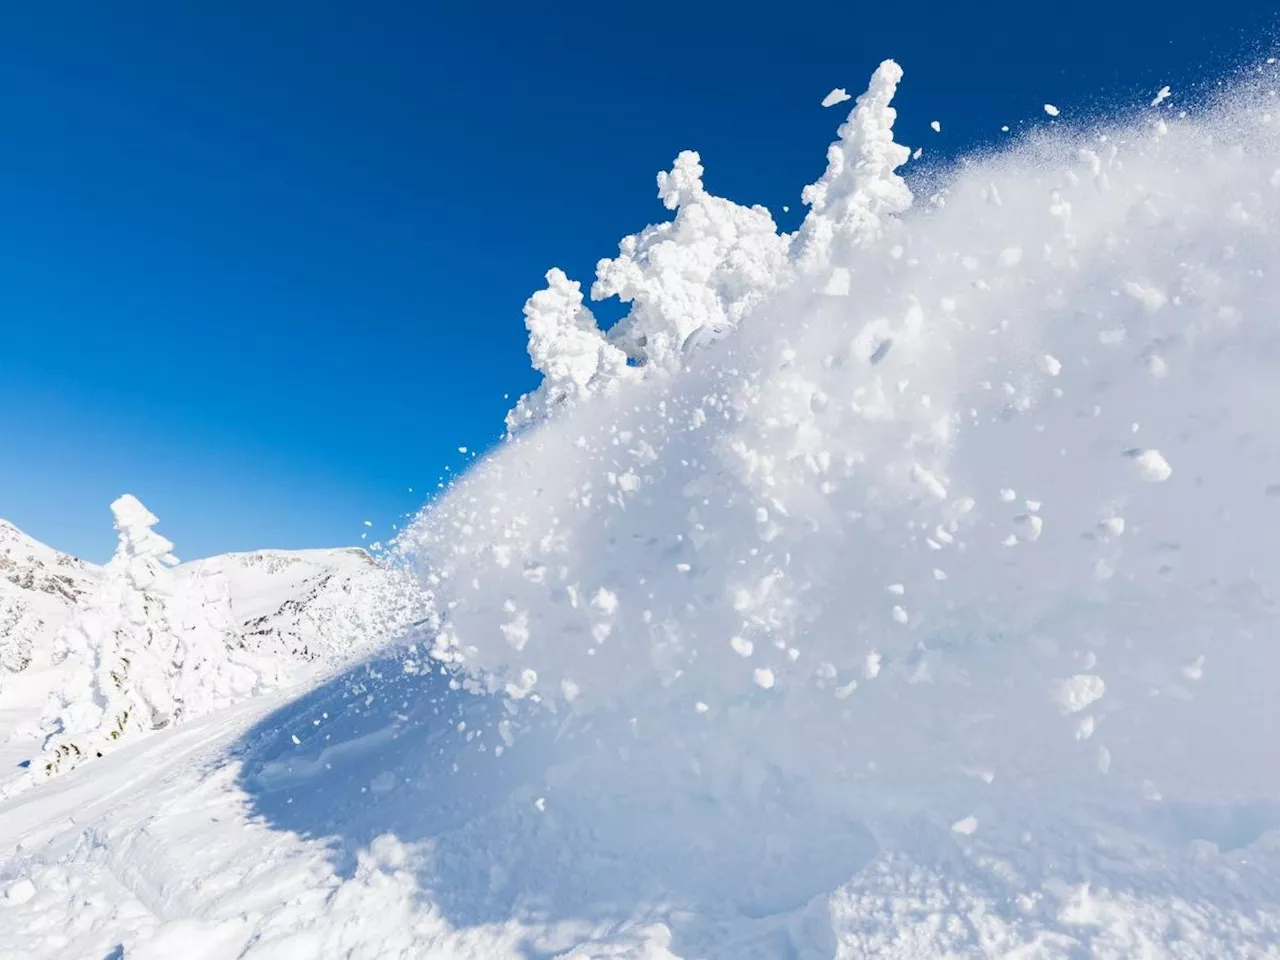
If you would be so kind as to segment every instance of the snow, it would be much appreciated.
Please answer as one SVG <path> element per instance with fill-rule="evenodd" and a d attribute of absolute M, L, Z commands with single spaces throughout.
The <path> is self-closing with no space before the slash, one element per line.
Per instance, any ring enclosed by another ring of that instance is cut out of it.
<path fill-rule="evenodd" d="M 833 88 L 823 99 L 821 104 L 824 108 L 833 106 L 852 98 L 844 88 Z"/>
<path fill-rule="evenodd" d="M 530 359 L 544 381 L 511 411 L 508 436 L 425 508 L 394 545 L 427 590 L 434 611 L 400 631 L 362 615 L 349 622 L 362 655 L 298 689 L 272 688 L 140 737 L 0 804 L 0 949 L 21 956 L 857 957 L 1266 957 L 1280 938 L 1280 746 L 1276 742 L 1274 603 L 1280 581 L 1268 520 L 1280 500 L 1280 433 L 1275 426 L 1280 192 L 1272 188 L 1280 125 L 1265 122 L 1266 88 L 1239 87 L 1195 117 L 1080 132 L 1060 123 L 951 171 L 942 203 L 914 203 L 893 131 L 898 65 L 886 61 L 840 127 L 796 233 L 780 234 L 766 212 L 711 195 L 698 154 L 682 152 L 657 185 L 671 220 L 630 235 L 598 268 L 591 295 L 628 304 L 626 317 L 602 332 L 573 280 L 556 270 L 525 307 Z M 169 577 L 147 523 L 127 522 L 117 575 Z M 228 579 L 232 626 L 272 605 Z M 263 646 L 293 650 L 280 629 Z"/>
<path fill-rule="evenodd" d="M 1043 106 L 1044 112 L 1051 117 L 1055 117 L 1059 116 L 1060 112 L 1059 108 L 1052 104 L 1046 103 Z"/>

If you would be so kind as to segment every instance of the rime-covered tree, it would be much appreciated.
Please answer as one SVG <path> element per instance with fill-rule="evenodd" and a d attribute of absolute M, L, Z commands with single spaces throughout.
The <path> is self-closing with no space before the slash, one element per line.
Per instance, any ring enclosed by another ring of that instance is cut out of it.
<path fill-rule="evenodd" d="M 229 648 L 235 636 L 226 593 L 199 583 L 183 590 L 169 568 L 177 562 L 170 542 L 151 528 L 159 521 L 134 496 L 126 494 L 111 504 L 119 543 L 96 592 L 82 603 L 61 637 L 61 655 L 69 662 L 68 681 L 52 699 L 46 712 L 46 771 L 52 774 L 103 753 L 124 736 L 166 727 L 177 720 L 203 713 L 254 687 L 254 671 L 232 659 Z"/>

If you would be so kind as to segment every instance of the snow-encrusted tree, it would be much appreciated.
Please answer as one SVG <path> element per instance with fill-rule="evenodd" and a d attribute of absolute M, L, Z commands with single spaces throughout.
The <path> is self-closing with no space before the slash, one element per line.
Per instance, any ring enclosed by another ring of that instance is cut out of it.
<path fill-rule="evenodd" d="M 126 493 L 111 505 L 119 540 L 117 550 L 105 569 L 98 590 L 83 602 L 62 634 L 59 651 L 70 667 L 66 685 L 52 697 L 43 723 L 47 736 L 45 771 L 53 774 L 102 753 L 123 736 L 163 728 L 177 720 L 207 711 L 254 687 L 253 671 L 231 659 L 229 645 L 234 636 L 227 597 L 183 590 L 169 568 L 177 563 L 171 542 L 151 529 L 159 520 L 134 497 Z"/>
<path fill-rule="evenodd" d="M 623 351 L 606 340 L 590 310 L 584 306 L 580 283 L 571 280 L 558 268 L 546 273 L 547 287 L 531 296 L 523 309 L 529 334 L 528 350 L 533 366 L 545 376 L 540 387 L 523 397 L 506 418 L 509 431 L 514 432 L 524 425 L 544 418 L 557 409 L 572 403 L 580 397 L 604 390 L 628 375 L 627 356 Z"/>

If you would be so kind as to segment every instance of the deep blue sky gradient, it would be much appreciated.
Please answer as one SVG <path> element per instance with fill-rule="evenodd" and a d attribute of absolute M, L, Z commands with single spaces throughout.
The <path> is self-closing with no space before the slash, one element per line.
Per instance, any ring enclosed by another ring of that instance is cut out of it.
<path fill-rule="evenodd" d="M 102 561 L 115 543 L 106 504 L 127 489 L 150 506 L 184 558 L 237 549 L 357 543 L 368 517 L 378 538 L 471 449 L 495 442 L 510 402 L 536 382 L 525 357 L 521 305 L 553 264 L 589 285 L 597 258 L 614 254 L 618 238 L 664 216 L 652 179 L 684 147 L 701 151 L 713 192 L 769 207 L 788 230 L 800 221 L 799 189 L 822 172 L 825 148 L 849 105 L 824 111 L 818 102 L 833 85 L 858 93 L 879 60 L 892 55 L 904 65 L 898 138 L 937 157 L 999 141 L 1001 124 L 1046 124 L 1041 104 L 1052 101 L 1069 117 L 1145 101 L 1165 82 L 1179 92 L 1267 54 L 1276 21 L 1265 3 L 958 4 L 756 3 L 451 5 L 218 0 L 177 4 L 124 2 L 9 5 L 0 16 L 0 514 L 49 544 Z"/>

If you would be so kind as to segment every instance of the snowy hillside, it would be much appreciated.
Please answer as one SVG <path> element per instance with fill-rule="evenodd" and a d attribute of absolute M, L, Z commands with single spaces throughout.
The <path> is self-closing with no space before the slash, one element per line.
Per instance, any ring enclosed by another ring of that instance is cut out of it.
<path fill-rule="evenodd" d="M 427 625 L 294 695 L 270 692 L 151 735 L 0 805 L 0 843 L 17 852 L 0 866 L 0 956 L 231 957 L 1029 958 L 1280 957 L 1280 652 L 1277 648 L 1280 350 L 1280 103 L 1274 62 L 1212 104 L 1179 113 L 1164 91 L 1131 123 L 1073 130 L 1067 113 L 1004 151 L 907 180 L 909 150 L 893 140 L 899 66 L 886 60 L 837 132 L 797 233 L 779 234 L 769 212 L 713 196 L 698 155 L 685 151 L 657 183 L 671 220 L 625 238 L 589 292 L 630 304 L 626 318 L 602 330 L 576 282 L 556 269 L 525 307 L 530 359 L 545 378 L 508 416 L 509 438 L 424 510 L 395 546 L 434 598 Z M 235 617 L 270 650 L 312 654 L 311 621 L 241 585 Z M 230 558 L 204 568 L 301 591 L 310 567 Z"/>
<path fill-rule="evenodd" d="M 53 639 L 74 606 L 95 584 L 100 572 L 97 567 L 56 551 L 28 537 L 7 521 L 0 519 L 0 690 L 4 688 L 6 674 L 26 669 L 35 651 L 52 649 Z"/>
<path fill-rule="evenodd" d="M 6 615 L 0 625 L 0 790 L 12 791 L 36 781 L 58 739 L 50 733 L 68 722 L 58 718 L 57 702 L 83 700 L 97 718 L 108 690 L 93 691 L 92 669 L 115 671 L 102 652 L 127 634 L 140 631 L 146 648 L 122 654 L 137 682 L 142 662 L 155 647 L 162 676 L 151 681 L 172 688 L 164 711 L 141 729 L 153 729 L 316 674 L 355 658 L 427 613 L 426 601 L 412 583 L 358 549 L 275 551 L 225 555 L 180 565 L 166 557 L 172 545 L 149 530 L 157 520 L 129 497 L 117 502 L 137 511 L 138 527 L 122 526 L 122 552 L 149 554 L 131 540 L 155 545 L 136 596 L 139 612 L 114 623 L 109 605 L 128 601 L 112 587 L 113 573 L 125 558 L 120 552 L 106 568 L 88 564 L 40 544 L 6 522 L 0 522 L 0 604 Z M 198 656 L 192 644 L 201 636 L 209 645 Z M 240 679 L 212 675 L 228 668 Z M 93 668 L 76 680 L 80 667 Z"/>

